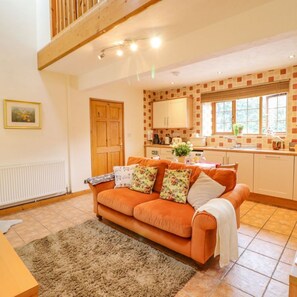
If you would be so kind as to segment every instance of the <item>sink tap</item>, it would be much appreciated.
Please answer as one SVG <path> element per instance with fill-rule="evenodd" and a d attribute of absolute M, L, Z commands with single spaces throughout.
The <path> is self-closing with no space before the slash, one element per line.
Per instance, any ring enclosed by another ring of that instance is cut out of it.
<path fill-rule="evenodd" d="M 241 143 L 238 143 L 236 137 L 230 137 L 226 136 L 225 138 L 228 140 L 231 140 L 231 148 L 237 148 L 241 147 Z M 234 145 L 232 145 L 232 141 L 234 141 Z"/>

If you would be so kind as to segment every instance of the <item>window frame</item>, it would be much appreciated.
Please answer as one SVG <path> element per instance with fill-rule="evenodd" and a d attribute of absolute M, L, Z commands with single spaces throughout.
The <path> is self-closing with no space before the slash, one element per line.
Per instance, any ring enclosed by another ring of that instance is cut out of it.
<path fill-rule="evenodd" d="M 231 101 L 232 103 L 232 125 L 236 123 L 236 104 L 237 100 L 244 99 L 244 98 L 237 98 L 239 99 L 227 100 L 228 99 L 222 100 L 218 100 L 211 102 L 212 110 L 212 135 L 233 135 L 233 130 L 230 132 L 218 132 L 216 129 L 216 123 L 217 125 L 216 116 L 216 104 L 219 103 Z M 280 92 L 280 93 L 264 95 L 260 96 L 253 96 L 259 98 L 259 133 L 247 133 L 244 135 L 250 135 L 254 136 L 261 135 L 265 135 L 263 132 L 263 97 L 271 97 L 275 96 L 286 95 L 287 96 L 286 105 L 286 118 L 287 120 L 288 112 L 288 92 Z M 287 124 L 286 127 L 286 131 L 284 132 L 274 132 L 275 134 L 283 136 L 283 135 L 287 135 L 288 131 L 287 128 Z M 266 119 L 266 126 L 268 122 L 268 119 Z M 203 112 L 203 107 L 202 108 L 202 114 Z M 252 98 L 254 97 L 249 97 Z M 202 104 L 203 105 L 203 101 Z"/>

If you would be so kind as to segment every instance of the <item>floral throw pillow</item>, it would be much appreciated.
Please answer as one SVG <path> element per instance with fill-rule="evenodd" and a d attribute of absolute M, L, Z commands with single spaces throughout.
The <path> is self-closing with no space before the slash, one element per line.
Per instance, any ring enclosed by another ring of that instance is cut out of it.
<path fill-rule="evenodd" d="M 154 185 L 156 178 L 158 169 L 154 167 L 151 167 L 140 166 L 136 167 L 133 173 L 131 185 L 130 189 L 133 190 L 148 194 L 152 193 L 152 189 Z"/>
<path fill-rule="evenodd" d="M 131 186 L 132 176 L 136 166 L 138 166 L 136 163 L 135 165 L 123 166 L 114 166 L 113 168 L 114 172 L 115 184 L 115 188 L 125 187 L 129 187 Z"/>
<path fill-rule="evenodd" d="M 160 198 L 173 201 L 180 203 L 186 203 L 187 196 L 189 188 L 190 182 L 190 178 L 192 171 L 191 169 L 180 169 L 174 170 L 166 169 L 165 172 L 162 188 L 160 194 Z"/>

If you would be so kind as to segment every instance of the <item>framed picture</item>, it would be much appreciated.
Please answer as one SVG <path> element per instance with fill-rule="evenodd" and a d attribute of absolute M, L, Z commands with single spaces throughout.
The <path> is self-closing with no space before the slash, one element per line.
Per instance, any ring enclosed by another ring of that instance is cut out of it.
<path fill-rule="evenodd" d="M 41 103 L 35 102 L 31 102 L 11 100 L 4 100 L 4 128 L 11 129 L 41 129 Z"/>

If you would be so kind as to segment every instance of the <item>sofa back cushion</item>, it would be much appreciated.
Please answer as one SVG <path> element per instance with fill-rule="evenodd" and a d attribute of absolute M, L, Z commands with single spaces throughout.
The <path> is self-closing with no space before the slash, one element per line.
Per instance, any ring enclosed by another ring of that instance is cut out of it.
<path fill-rule="evenodd" d="M 203 172 L 202 171 L 196 181 L 191 188 L 188 194 L 187 200 L 189 204 L 193 206 L 195 210 L 198 210 L 199 208 L 210 200 L 221 196 L 224 192 L 226 188 L 226 187 L 217 182 L 211 178 L 205 173 Z"/>
<path fill-rule="evenodd" d="M 169 165 L 168 169 L 174 170 L 185 169 L 190 169 L 192 172 L 190 179 L 190 187 L 192 186 L 197 179 L 202 169 L 196 166 L 187 165 L 180 163 L 176 163 L 174 162 Z"/>
<path fill-rule="evenodd" d="M 201 169 L 200 167 L 196 166 L 188 166 L 184 164 L 178 163 L 172 163 L 169 165 L 169 169 L 192 169 L 192 173 L 190 181 L 190 188 L 197 179 L 200 174 L 201 171 L 205 172 L 208 176 L 222 185 L 226 187 L 224 193 L 233 190 L 236 185 L 236 173 L 234 170 L 230 169 L 219 168 Z"/>
<path fill-rule="evenodd" d="M 136 191 L 148 194 L 151 194 L 152 192 L 153 187 L 155 183 L 156 178 L 158 169 L 154 167 L 142 166 L 138 165 L 135 169 L 133 173 L 132 178 L 130 189 Z"/>
<path fill-rule="evenodd" d="M 160 198 L 173 201 L 180 203 L 186 203 L 187 196 L 189 188 L 190 181 L 190 177 L 192 172 L 192 170 L 188 169 L 180 169 L 174 170 L 170 169 L 166 169 L 163 181 L 162 189 L 160 193 Z"/>
<path fill-rule="evenodd" d="M 154 160 L 146 158 L 140 157 L 129 157 L 128 160 L 127 165 L 136 164 L 140 164 L 138 165 L 145 166 L 154 167 L 158 169 L 156 180 L 153 189 L 153 191 L 160 193 L 162 186 L 164 176 L 165 172 L 165 168 L 166 170 L 171 162 L 172 161 L 166 160 Z"/>

